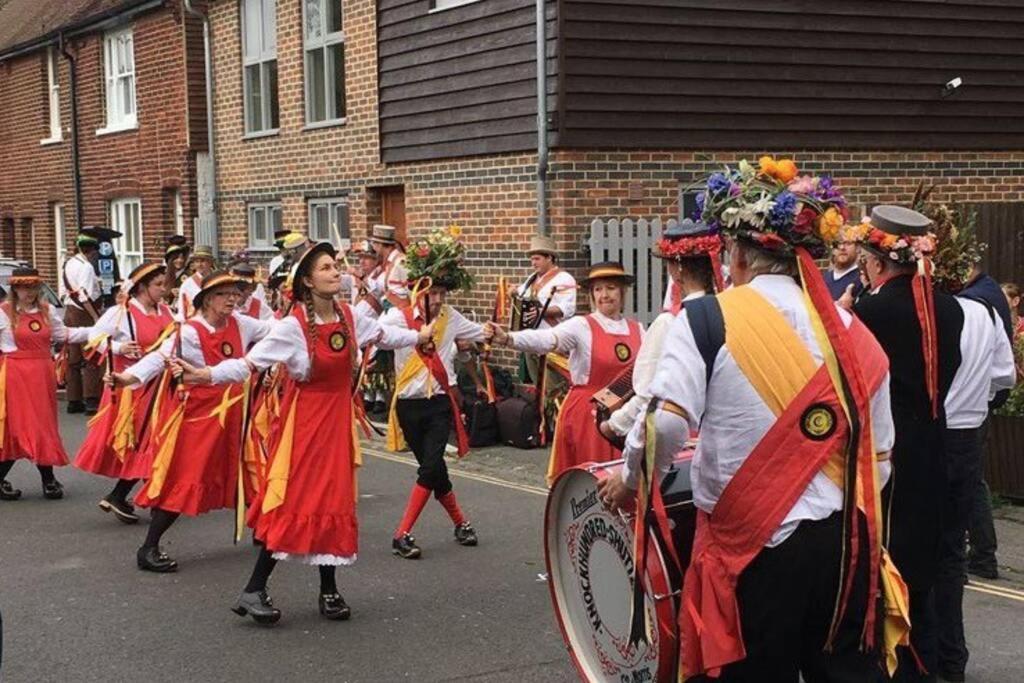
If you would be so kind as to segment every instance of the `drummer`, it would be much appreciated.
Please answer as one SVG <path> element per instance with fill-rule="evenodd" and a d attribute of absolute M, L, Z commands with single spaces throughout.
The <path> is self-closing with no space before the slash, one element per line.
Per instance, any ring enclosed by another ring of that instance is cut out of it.
<path fill-rule="evenodd" d="M 549 486 L 563 470 L 589 461 L 604 462 L 620 458 L 622 453 L 599 433 L 590 400 L 596 392 L 606 387 L 620 375 L 630 369 L 638 351 L 643 334 L 641 324 L 622 315 L 627 287 L 633 283 L 633 277 L 625 272 L 621 263 L 605 262 L 593 266 L 583 284 L 590 294 L 593 313 L 572 318 L 554 328 L 531 330 L 508 333 L 493 323 L 487 323 L 487 336 L 496 342 L 518 350 L 542 355 L 555 351 L 568 355 L 572 386 L 560 410 L 547 475 Z"/>
<path fill-rule="evenodd" d="M 703 194 L 702 220 L 722 226 L 734 286 L 721 294 L 688 302 L 669 330 L 659 371 L 649 387 L 658 409 L 634 426 L 626 441 L 624 474 L 599 485 L 599 494 L 613 510 L 632 503 L 640 486 L 647 490 L 656 478 L 643 457 L 648 446 L 658 471 L 671 462 L 693 430 L 701 429 L 691 473 L 698 518 L 693 557 L 686 572 L 679 618 L 682 672 L 687 679 L 708 673 L 720 674 L 723 681 L 777 681 L 820 680 L 873 681 L 883 665 L 893 671 L 896 643 L 907 641 L 906 588 L 881 545 L 880 492 L 894 438 L 888 391 L 888 363 L 884 351 L 863 324 L 835 307 L 815 263 L 843 224 L 846 200 L 827 175 L 790 186 L 796 164 L 764 157 L 758 170 L 744 161 L 738 169 L 712 175 Z M 867 596 L 885 596 L 885 608 Z"/>

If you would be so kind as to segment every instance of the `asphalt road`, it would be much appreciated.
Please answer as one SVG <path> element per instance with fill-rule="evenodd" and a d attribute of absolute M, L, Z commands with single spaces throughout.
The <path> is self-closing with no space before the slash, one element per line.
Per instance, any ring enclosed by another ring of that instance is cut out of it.
<path fill-rule="evenodd" d="M 137 571 L 134 556 L 146 526 L 126 527 L 98 510 L 96 503 L 109 488 L 109 481 L 66 468 L 58 473 L 68 492 L 63 502 L 42 500 L 35 468 L 19 462 L 9 478 L 27 494 L 20 502 L 0 504 L 0 605 L 4 622 L 3 666 L 0 677 L 5 683 L 53 681 L 403 681 L 566 681 L 575 678 L 550 607 L 547 585 L 537 578 L 544 571 L 540 532 L 544 499 L 535 493 L 464 478 L 456 479 L 456 492 L 482 538 L 478 548 L 464 548 L 453 543 L 450 523 L 440 505 L 430 503 L 415 531 L 425 556 L 419 561 L 400 560 L 390 554 L 390 537 L 404 506 L 414 469 L 405 464 L 368 456 L 360 481 L 361 553 L 355 567 L 338 569 L 339 588 L 355 611 L 350 622 L 327 622 L 317 612 L 318 579 L 315 568 L 281 562 L 270 581 L 270 593 L 285 615 L 276 627 L 265 629 L 228 611 L 247 579 L 256 555 L 251 544 L 231 545 L 231 513 L 221 512 L 179 521 L 165 536 L 165 547 L 181 564 L 177 574 L 157 575 Z M 66 444 L 74 448 L 83 436 L 83 418 L 62 419 Z"/>
<path fill-rule="evenodd" d="M 276 627 L 265 629 L 228 611 L 247 578 L 256 554 L 251 544 L 231 545 L 231 513 L 222 512 L 180 521 L 165 536 L 165 547 L 182 565 L 178 574 L 154 575 L 137 571 L 133 556 L 145 533 L 145 524 L 127 528 L 95 507 L 111 483 L 67 467 L 58 474 L 68 490 L 65 501 L 43 501 L 34 468 L 19 462 L 9 478 L 27 494 L 21 502 L 0 504 L 0 608 L 4 617 L 3 683 L 59 681 L 190 681 L 424 681 L 575 681 L 550 605 L 547 586 L 537 575 L 544 571 L 541 538 L 544 498 L 538 492 L 543 470 L 543 453 L 491 449 L 456 466 L 455 490 L 482 537 L 479 548 L 463 548 L 453 543 L 448 519 L 438 504 L 430 502 L 415 531 L 425 558 L 406 562 L 390 555 L 390 535 L 403 509 L 414 470 L 407 462 L 367 455 L 360 481 L 361 554 L 355 567 L 338 569 L 338 586 L 355 611 L 351 622 L 328 623 L 317 614 L 318 583 L 315 568 L 280 562 L 269 588 L 284 617 Z M 1024 555 L 1024 522 L 1000 521 L 1001 557 L 1011 559 L 1007 580 L 973 585 L 966 595 L 965 610 L 971 657 L 967 680 L 977 683 L 1024 681 L 1024 634 L 1020 617 L 1024 602 L 1018 555 Z M 84 418 L 62 418 L 62 430 L 71 453 L 84 434 Z"/>

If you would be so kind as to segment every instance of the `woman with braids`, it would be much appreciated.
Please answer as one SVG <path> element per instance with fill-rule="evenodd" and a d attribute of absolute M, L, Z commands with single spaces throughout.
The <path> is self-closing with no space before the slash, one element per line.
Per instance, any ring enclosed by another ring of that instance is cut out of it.
<path fill-rule="evenodd" d="M 178 564 L 159 549 L 159 542 L 163 535 L 180 515 L 195 516 L 215 509 L 232 508 L 241 503 L 237 497 L 239 464 L 242 456 L 244 407 L 247 394 L 245 377 L 225 387 L 182 385 L 172 386 L 170 372 L 163 372 L 156 391 L 155 404 L 148 419 L 154 420 L 144 457 L 153 459 L 146 482 L 135 499 L 135 505 L 152 508 L 151 520 L 145 542 L 137 551 L 137 564 L 142 571 L 175 572 Z M 107 382 L 116 386 L 143 385 L 162 373 L 167 359 L 173 356 L 184 359 L 192 366 L 205 367 L 229 358 L 242 356 L 245 349 L 268 333 L 272 323 L 253 319 L 235 311 L 240 296 L 239 279 L 223 270 L 205 276 L 193 300 L 197 314 L 186 322 L 156 350 L 124 370 L 108 375 Z"/>
<path fill-rule="evenodd" d="M 139 518 L 126 498 L 136 482 L 149 476 L 151 452 L 141 446 L 143 420 L 156 392 L 156 383 L 151 383 L 143 390 L 107 387 L 104 392 L 98 414 L 88 422 L 90 429 L 75 459 L 75 464 L 80 470 L 118 480 L 112 491 L 98 503 L 103 512 L 112 512 L 118 520 L 126 524 L 136 524 Z M 161 335 L 173 321 L 173 313 L 163 301 L 167 290 L 167 266 L 161 263 L 143 263 L 133 270 L 123 288 L 129 298 L 124 304 L 107 310 L 93 329 L 93 340 L 103 342 L 112 360 L 112 370 L 122 371 L 134 360 L 139 359 L 145 351 L 157 343 Z"/>
<path fill-rule="evenodd" d="M 334 299 L 341 289 L 341 272 L 335 260 L 335 248 L 323 241 L 308 249 L 296 262 L 290 276 L 295 304 L 289 314 L 276 323 L 272 332 L 242 358 L 229 360 L 198 370 L 188 362 L 176 361 L 187 383 L 214 384 L 238 382 L 254 371 L 263 371 L 280 362 L 287 373 L 279 418 L 271 429 L 267 473 L 260 492 L 249 511 L 249 523 L 261 547 L 254 570 L 233 610 L 241 616 L 250 615 L 259 623 L 275 623 L 282 615 L 267 596 L 267 581 L 278 560 L 286 559 L 320 567 L 319 613 L 329 620 L 347 620 L 352 612 L 340 594 L 335 581 L 336 566 L 353 564 L 357 556 L 356 469 L 360 461 L 353 414 L 352 382 L 359 348 L 371 344 L 388 349 L 411 346 L 429 341 L 432 326 L 415 331 L 381 327 L 373 316 Z"/>
<path fill-rule="evenodd" d="M 42 280 L 35 268 L 22 267 L 14 269 L 9 281 L 11 289 L 8 300 L 0 306 L 0 350 L 3 356 L 0 362 L 0 500 L 13 501 L 21 497 L 22 492 L 5 480 L 16 460 L 27 459 L 34 463 L 40 472 L 44 497 L 53 500 L 63 498 L 63 487 L 53 474 L 53 467 L 69 464 L 58 430 L 56 374 L 51 349 L 53 343 L 82 343 L 88 339 L 91 328 L 67 328 L 57 313 L 40 296 Z"/>

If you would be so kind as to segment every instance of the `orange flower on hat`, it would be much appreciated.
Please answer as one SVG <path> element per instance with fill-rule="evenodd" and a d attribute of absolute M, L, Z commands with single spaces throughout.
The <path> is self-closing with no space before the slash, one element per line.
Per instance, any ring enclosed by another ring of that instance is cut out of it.
<path fill-rule="evenodd" d="M 776 169 L 775 177 L 783 183 L 787 183 L 798 175 L 798 171 L 797 166 L 792 159 L 787 158 L 776 161 L 775 163 Z"/>
<path fill-rule="evenodd" d="M 773 157 L 765 155 L 759 158 L 759 170 L 761 174 L 771 177 L 775 177 L 778 171 L 777 164 Z"/>
<path fill-rule="evenodd" d="M 836 241 L 845 223 L 844 219 L 840 211 L 834 207 L 830 207 L 818 218 L 818 230 L 821 237 L 827 243 Z"/>

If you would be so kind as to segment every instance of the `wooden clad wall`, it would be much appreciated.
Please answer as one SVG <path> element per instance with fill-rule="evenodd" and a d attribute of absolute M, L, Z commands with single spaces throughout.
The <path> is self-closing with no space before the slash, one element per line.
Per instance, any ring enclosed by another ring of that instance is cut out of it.
<path fill-rule="evenodd" d="M 484 0 L 442 11 L 431 11 L 435 0 L 378 0 L 378 43 L 381 153 L 384 163 L 530 150 L 536 148 L 535 6 L 533 0 Z M 547 0 L 547 40 L 549 111 L 555 107 L 556 77 L 556 0 Z"/>
<path fill-rule="evenodd" d="M 560 143 L 566 147 L 667 147 L 762 148 L 767 144 L 778 147 L 858 148 L 1024 149 L 1024 4 L 1019 0 L 616 0 L 561 0 L 562 124 Z M 965 83 L 952 96 L 942 97 L 943 85 L 958 75 Z"/>

